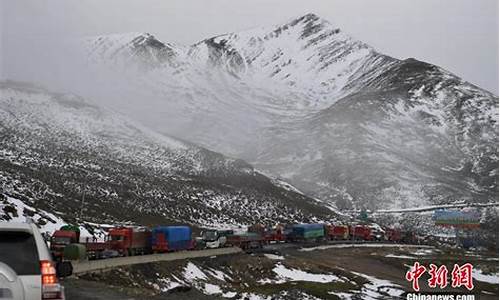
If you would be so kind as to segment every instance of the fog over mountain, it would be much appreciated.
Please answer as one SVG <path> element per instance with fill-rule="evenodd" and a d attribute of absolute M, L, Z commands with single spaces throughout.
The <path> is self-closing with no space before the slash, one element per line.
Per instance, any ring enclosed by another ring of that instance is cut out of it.
<path fill-rule="evenodd" d="M 307 14 L 280 25 L 211 37 L 189 46 L 181 46 L 161 41 L 148 33 L 100 36 L 87 39 L 83 42 L 91 65 L 112 70 L 127 84 L 115 92 L 121 95 L 108 100 L 112 106 L 126 113 L 138 115 L 142 122 L 157 130 L 204 146 L 213 150 L 246 160 L 264 171 L 292 182 L 312 196 L 347 207 L 403 207 L 459 201 L 487 201 L 496 199 L 498 175 L 498 97 L 462 80 L 442 68 L 413 59 L 399 60 L 380 53 L 367 44 L 352 38 L 338 27 L 314 14 Z"/>
<path fill-rule="evenodd" d="M 225 157 L 209 150 L 159 134 L 117 113 L 98 107 L 79 97 L 69 94 L 56 93 L 28 84 L 7 81 L 0 83 L 0 196 L 0 220 L 9 220 L 13 217 L 32 216 L 37 215 L 45 223 L 56 221 L 53 213 L 67 222 L 82 221 L 101 223 L 134 222 L 140 224 L 188 223 L 205 226 L 218 226 L 264 222 L 302 222 L 319 217 L 335 217 L 333 213 L 291 186 L 275 178 L 268 178 L 244 161 Z"/>
<path fill-rule="evenodd" d="M 498 201 L 498 97 L 463 80 L 442 68 L 411 58 L 400 60 L 381 53 L 369 45 L 353 38 L 339 27 L 314 14 L 306 14 L 280 24 L 210 37 L 188 46 L 163 41 L 148 33 L 131 33 L 95 36 L 85 38 L 63 37 L 58 41 L 41 42 L 40 48 L 47 50 L 47 60 L 34 59 L 31 68 L 38 70 L 33 76 L 48 84 L 52 90 L 77 94 L 92 102 L 127 115 L 155 131 L 251 164 L 262 173 L 285 180 L 329 206 L 336 205 L 341 209 L 410 207 L 459 201 L 480 202 Z"/>

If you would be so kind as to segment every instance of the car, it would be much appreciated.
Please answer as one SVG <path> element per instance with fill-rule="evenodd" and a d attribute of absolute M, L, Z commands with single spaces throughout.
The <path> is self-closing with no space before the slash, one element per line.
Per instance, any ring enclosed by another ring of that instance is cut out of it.
<path fill-rule="evenodd" d="M 72 275 L 72 266 L 70 262 L 63 262 L 55 263 L 42 236 L 37 227 L 34 223 L 26 223 L 0 222 L 0 299 L 39 300 L 61 300 L 65 299 L 64 288 L 59 282 L 58 278 Z"/>

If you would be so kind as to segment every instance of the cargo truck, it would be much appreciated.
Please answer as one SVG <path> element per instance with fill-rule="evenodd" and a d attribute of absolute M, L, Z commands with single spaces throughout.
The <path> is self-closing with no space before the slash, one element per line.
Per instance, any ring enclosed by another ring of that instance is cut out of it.
<path fill-rule="evenodd" d="M 108 241 L 110 250 L 116 250 L 120 255 L 125 256 L 130 256 L 140 254 L 146 254 L 151 252 L 151 232 L 148 228 L 125 227 L 117 227 L 109 230 L 109 239 Z"/>
<path fill-rule="evenodd" d="M 323 224 L 296 224 L 292 226 L 292 232 L 288 235 L 288 239 L 293 242 L 314 241 L 319 241 L 325 239 L 325 229 Z"/>
<path fill-rule="evenodd" d="M 367 240 L 365 241 L 371 240 L 373 239 L 372 232 L 371 228 L 369 226 L 365 225 L 354 225 L 352 231 L 352 235 L 353 239 L 358 240 Z"/>
<path fill-rule="evenodd" d="M 160 226 L 153 228 L 152 232 L 151 243 L 152 251 L 156 253 L 183 250 L 190 250 L 194 248 L 194 242 L 192 239 L 192 229 L 188 226 Z"/>
<path fill-rule="evenodd" d="M 226 240 L 227 245 L 232 246 L 238 247 L 244 250 L 262 248 L 265 242 L 263 238 L 260 234 L 249 232 L 245 232 L 247 233 L 241 233 L 229 235 L 227 237 L 227 242 Z"/>
<path fill-rule="evenodd" d="M 51 237 L 50 242 L 50 251 L 54 259 L 58 261 L 62 259 L 65 247 L 70 244 L 78 243 L 80 236 L 80 231 L 79 227 L 71 225 L 64 225 L 58 230 L 54 231 Z"/>
<path fill-rule="evenodd" d="M 251 232 L 256 233 L 261 235 L 263 239 L 266 243 L 274 242 L 278 242 L 285 241 L 284 228 L 283 226 L 279 225 L 273 228 L 271 227 L 267 227 L 261 224 L 256 224 L 248 228 L 248 231 Z"/>
<path fill-rule="evenodd" d="M 345 225 L 325 225 L 325 232 L 327 239 L 334 240 L 347 240 L 351 237 L 350 236 L 349 226 Z"/>

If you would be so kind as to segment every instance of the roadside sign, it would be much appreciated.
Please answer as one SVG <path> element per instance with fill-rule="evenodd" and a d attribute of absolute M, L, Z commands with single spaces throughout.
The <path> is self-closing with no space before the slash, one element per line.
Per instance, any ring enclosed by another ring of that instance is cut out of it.
<path fill-rule="evenodd" d="M 461 227 L 480 227 L 480 215 L 479 211 L 475 210 L 449 210 L 441 209 L 436 211 L 435 209 L 433 219 L 436 225 L 440 226 Z"/>

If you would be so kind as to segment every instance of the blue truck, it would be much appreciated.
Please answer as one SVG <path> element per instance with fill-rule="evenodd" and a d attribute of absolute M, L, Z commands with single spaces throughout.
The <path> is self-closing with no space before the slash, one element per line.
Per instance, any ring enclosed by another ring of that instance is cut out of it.
<path fill-rule="evenodd" d="M 151 243 L 153 252 L 158 253 L 173 251 L 186 250 L 190 250 L 194 248 L 194 242 L 192 238 L 192 229 L 188 226 L 159 226 L 152 229 Z"/>
<path fill-rule="evenodd" d="M 325 238 L 325 229 L 323 224 L 296 224 L 292 226 L 292 227 L 287 236 L 287 239 L 291 241 L 302 241 L 321 240 Z"/>

